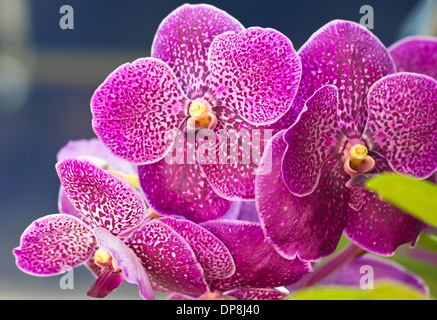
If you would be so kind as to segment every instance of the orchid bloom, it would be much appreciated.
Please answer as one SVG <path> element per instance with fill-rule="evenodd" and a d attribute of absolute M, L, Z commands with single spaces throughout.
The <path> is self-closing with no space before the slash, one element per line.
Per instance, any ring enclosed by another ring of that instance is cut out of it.
<path fill-rule="evenodd" d="M 277 30 L 254 27 L 245 29 L 236 19 L 223 11 L 206 4 L 190 5 L 186 4 L 175 10 L 162 21 L 154 39 L 150 58 L 141 58 L 132 63 L 124 64 L 111 73 L 95 92 L 91 100 L 92 119 L 93 128 L 100 140 L 117 156 L 139 165 L 139 176 L 142 188 L 148 202 L 159 214 L 185 217 L 196 222 L 222 217 L 229 210 L 231 200 L 254 200 L 254 182 L 257 163 L 242 163 L 241 129 L 252 134 L 252 129 L 276 128 L 275 123 L 289 111 L 297 91 L 301 73 L 301 64 L 290 40 Z M 238 142 L 232 142 L 228 149 L 236 149 L 240 160 L 236 163 L 203 164 L 185 159 L 183 164 L 175 163 L 169 164 L 165 156 L 172 152 L 178 137 L 183 140 L 185 154 L 197 146 L 190 141 L 184 141 L 186 132 L 203 130 L 211 130 L 219 137 L 220 132 L 235 132 Z M 258 148 L 261 155 L 264 141 L 271 137 L 263 134 Z"/>
<path fill-rule="evenodd" d="M 104 297 L 118 287 L 124 279 L 140 286 L 140 296 L 146 299 L 154 299 L 153 289 L 156 285 L 179 292 L 194 294 L 207 294 L 207 281 L 230 277 L 235 271 L 233 259 L 227 248 L 213 235 L 205 229 L 189 221 L 178 220 L 170 218 L 152 219 L 138 190 L 87 160 L 74 158 L 66 158 L 58 163 L 56 167 L 63 187 L 67 196 L 74 208 L 81 213 L 80 219 L 68 214 L 54 214 L 39 219 L 31 224 L 22 235 L 20 247 L 14 250 L 19 268 L 26 272 L 36 275 L 54 275 L 85 263 L 98 277 L 88 293 L 91 297 Z"/>
<path fill-rule="evenodd" d="M 25 230 L 21 238 L 20 247 L 14 249 L 17 266 L 23 271 L 33 275 L 45 276 L 58 274 L 83 264 L 93 258 L 94 263 L 92 269 L 98 277 L 88 294 L 97 297 L 103 297 L 120 285 L 124 278 L 128 282 L 139 284 L 141 296 L 146 299 L 154 299 L 153 289 L 144 270 L 133 252 L 124 245 L 122 240 L 150 218 L 146 205 L 139 191 L 126 182 L 117 178 L 112 174 L 83 159 L 67 158 L 57 163 L 56 168 L 67 197 L 73 206 L 80 214 L 79 218 L 69 214 L 55 214 L 46 216 L 36 220 Z M 100 229 L 114 236 L 111 242 L 106 241 L 99 236 Z M 118 247 L 118 251 L 113 250 Z"/>
<path fill-rule="evenodd" d="M 396 73 L 391 57 L 385 47 L 365 28 L 355 23 L 337 20 L 327 24 L 315 33 L 299 51 L 303 66 L 302 81 L 296 101 L 296 108 L 303 104 L 299 120 L 288 129 L 280 132 L 269 142 L 262 165 L 274 168 L 268 174 L 256 176 L 257 207 L 267 236 L 276 248 L 284 257 L 315 261 L 327 256 L 334 251 L 343 232 L 351 241 L 367 251 L 384 256 L 392 255 L 399 245 L 415 241 L 421 230 L 422 223 L 393 206 L 378 199 L 377 195 L 347 182 L 352 178 L 363 174 L 391 171 L 413 175 L 420 178 L 428 178 L 437 169 L 437 82 L 428 76 L 404 72 Z"/>

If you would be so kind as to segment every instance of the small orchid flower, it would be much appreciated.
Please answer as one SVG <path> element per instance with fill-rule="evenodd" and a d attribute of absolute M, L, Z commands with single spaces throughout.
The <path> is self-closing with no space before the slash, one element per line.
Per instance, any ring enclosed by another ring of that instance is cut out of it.
<path fill-rule="evenodd" d="M 267 236 L 279 252 L 285 257 L 316 261 L 332 253 L 335 249 L 343 231 L 350 240 L 369 252 L 381 255 L 391 255 L 399 245 L 409 242 L 414 242 L 421 230 L 422 223 L 392 206 L 379 200 L 376 195 L 360 187 L 351 187 L 347 182 L 353 177 L 370 172 L 375 173 L 392 171 L 409 174 L 422 178 L 428 178 L 437 168 L 437 82 L 428 76 L 410 73 L 389 74 L 395 69 L 386 49 L 368 30 L 357 24 L 344 21 L 333 21 L 314 34 L 298 52 L 303 64 L 302 82 L 296 103 L 306 102 L 297 122 L 288 129 L 277 134 L 270 142 L 269 147 L 272 157 L 264 157 L 263 166 L 274 167 L 269 174 L 256 176 L 257 207 Z"/>
<path fill-rule="evenodd" d="M 170 218 L 151 220 L 144 202 L 137 190 L 108 172 L 96 166 L 87 160 L 67 158 L 59 162 L 56 167 L 62 184 L 71 203 L 82 215 L 81 219 L 65 214 L 57 214 L 42 218 L 33 223 L 23 235 L 20 248 L 13 250 L 17 257 L 17 265 L 24 271 L 39 275 L 52 275 L 85 263 L 98 277 L 88 294 L 93 297 L 104 297 L 120 285 L 124 279 L 140 285 L 140 296 L 146 299 L 154 299 L 153 288 L 156 284 L 160 287 L 193 294 L 206 294 L 206 282 L 231 276 L 235 270 L 233 259 L 228 250 L 216 237 L 206 230 L 189 221 L 180 221 Z"/>
<path fill-rule="evenodd" d="M 289 110 L 295 97 L 300 79 L 301 65 L 290 40 L 276 30 L 256 27 L 245 29 L 237 20 L 226 13 L 210 5 L 182 5 L 164 19 L 158 28 L 152 47 L 152 57 L 139 59 L 132 63 L 124 64 L 111 73 L 95 92 L 91 100 L 91 108 L 93 116 L 93 128 L 99 138 L 115 155 L 140 166 L 140 180 L 162 181 L 156 184 L 146 182 L 145 195 L 150 205 L 161 214 L 191 217 L 203 214 L 209 214 L 194 221 L 203 221 L 221 216 L 229 209 L 229 203 L 215 199 L 216 195 L 228 200 L 254 200 L 254 172 L 257 164 L 241 162 L 242 147 L 234 143 L 230 148 L 236 148 L 240 161 L 234 164 L 217 164 L 200 166 L 197 162 L 169 165 L 164 158 L 173 149 L 179 128 L 182 132 L 204 129 L 212 130 L 216 133 L 233 130 L 237 133 L 237 140 L 241 142 L 240 130 L 262 129 L 271 126 Z"/>
<path fill-rule="evenodd" d="M 154 299 L 154 294 L 151 285 L 147 277 L 138 267 L 139 263 L 135 263 L 135 255 L 119 243 L 124 238 L 150 218 L 146 205 L 139 191 L 126 182 L 86 160 L 80 159 L 67 158 L 57 163 L 56 168 L 66 195 L 75 209 L 81 214 L 80 219 L 68 214 L 55 214 L 44 217 L 35 221 L 26 229 L 21 238 L 20 247 L 14 250 L 18 267 L 25 272 L 36 275 L 55 275 L 93 260 L 92 270 L 98 275 L 96 282 L 88 294 L 97 297 L 103 297 L 120 285 L 121 281 L 125 278 L 128 282 L 137 283 L 140 287 L 140 295 L 146 299 Z M 107 241 L 103 247 L 99 241 L 104 241 L 95 235 L 96 228 L 102 228 L 114 236 L 113 246 L 121 248 L 118 252 L 119 257 L 117 261 L 107 252 L 112 249 Z"/>

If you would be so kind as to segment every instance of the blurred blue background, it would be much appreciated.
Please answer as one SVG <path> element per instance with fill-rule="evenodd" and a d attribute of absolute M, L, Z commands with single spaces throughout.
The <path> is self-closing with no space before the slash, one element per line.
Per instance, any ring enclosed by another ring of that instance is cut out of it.
<path fill-rule="evenodd" d="M 95 137 L 92 130 L 89 102 L 93 92 L 109 73 L 121 64 L 149 55 L 154 34 L 161 20 L 173 10 L 185 2 L 172 0 L 149 1 L 67 0 L 0 0 L 0 299 L 86 299 L 85 294 L 94 280 L 84 267 L 76 268 L 74 275 L 74 290 L 62 290 L 59 286 L 60 276 L 45 278 L 34 277 L 17 270 L 11 250 L 18 245 L 21 233 L 32 221 L 42 216 L 57 212 L 57 197 L 59 181 L 54 169 L 57 151 L 70 140 Z M 276 28 L 290 38 L 297 50 L 318 28 L 333 19 L 345 19 L 359 22 L 362 16 L 359 11 L 362 5 L 371 5 L 374 10 L 374 32 L 387 47 L 402 36 L 417 33 L 436 35 L 434 1 L 400 0 L 371 1 L 345 0 L 327 1 L 323 0 L 291 1 L 266 0 L 260 1 L 204 1 L 225 10 L 239 20 L 245 27 L 256 26 Z M 59 25 L 61 6 L 68 4 L 74 9 L 74 30 L 62 30 Z M 138 286 L 125 284 L 110 296 L 111 299 L 138 298 Z"/>

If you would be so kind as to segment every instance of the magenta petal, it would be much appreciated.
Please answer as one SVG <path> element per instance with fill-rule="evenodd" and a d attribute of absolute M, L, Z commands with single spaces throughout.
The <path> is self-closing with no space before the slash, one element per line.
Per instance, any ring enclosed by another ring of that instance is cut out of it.
<path fill-rule="evenodd" d="M 207 293 L 208 288 L 202 267 L 198 261 L 195 254 L 186 240 L 173 229 L 165 223 L 158 220 L 152 220 L 144 225 L 141 229 L 135 232 L 130 238 L 126 240 L 126 244 L 131 248 L 140 259 L 145 269 L 152 281 L 165 288 L 174 292 L 196 297 Z"/>
<path fill-rule="evenodd" d="M 387 158 L 392 168 L 398 172 L 413 175 L 420 178 L 428 178 L 437 168 L 437 81 L 427 76 L 411 73 L 397 73 L 397 74 L 385 77 L 375 83 L 369 91 L 368 111 L 369 115 L 366 130 L 364 135 L 371 150 L 377 152 Z"/>
<path fill-rule="evenodd" d="M 248 122 L 256 125 L 269 124 L 273 123 L 281 117 L 290 109 L 298 88 L 301 75 L 301 64 L 290 40 L 285 36 L 276 30 L 253 27 L 239 33 L 228 32 L 215 38 L 210 48 L 208 63 L 210 71 L 210 85 L 212 97 L 224 105 L 234 108 Z"/>
<path fill-rule="evenodd" d="M 108 269 L 103 271 L 98 277 L 95 282 L 87 293 L 88 296 L 96 298 L 104 298 L 114 290 L 120 286 L 123 280 L 123 275 L 119 272 L 114 272 Z"/>
<path fill-rule="evenodd" d="M 324 26 L 315 33 L 311 37 L 299 50 L 299 56 L 302 62 L 302 78 L 297 96 L 293 108 L 301 111 L 306 100 L 310 97 L 321 87 L 328 84 L 335 85 L 339 90 L 339 99 L 340 126 L 345 135 L 350 138 L 359 137 L 363 131 L 365 126 L 367 105 L 366 96 L 369 88 L 375 81 L 384 76 L 395 72 L 394 64 L 388 52 L 382 43 L 367 29 L 357 23 L 341 20 L 334 20 Z"/>
<path fill-rule="evenodd" d="M 287 144 L 287 148 L 283 158 L 282 166 L 283 178 L 285 183 L 293 194 L 300 196 L 304 196 L 312 193 L 318 185 L 323 164 L 330 156 L 340 153 L 345 143 L 346 138 L 341 132 L 337 124 L 338 90 L 333 86 L 324 86 L 315 93 L 305 104 L 306 108 L 302 112 L 298 121 L 284 133 L 284 140 Z"/>
<path fill-rule="evenodd" d="M 91 110 L 93 114 L 92 126 L 95 132 L 100 139 L 115 155 L 133 163 L 140 164 L 154 162 L 163 157 L 171 147 L 174 137 L 172 130 L 178 128 L 187 115 L 187 108 L 189 101 L 184 94 L 177 81 L 173 72 L 167 64 L 157 59 L 149 58 L 144 58 L 121 66 L 111 73 L 95 92 L 91 100 Z"/>
<path fill-rule="evenodd" d="M 309 263 L 303 262 L 298 259 L 290 260 L 281 257 L 265 238 L 260 224 L 253 222 L 246 222 L 231 220 L 215 220 L 202 223 L 201 226 L 205 228 L 211 232 L 227 246 L 234 259 L 236 267 L 236 271 L 234 275 L 229 278 L 213 281 L 211 285 L 211 290 L 217 290 L 224 291 L 236 288 L 271 288 L 290 284 L 299 280 L 302 275 L 311 271 L 311 267 Z"/>
<path fill-rule="evenodd" d="M 287 294 L 278 290 L 274 289 L 268 289 L 248 288 L 250 289 L 242 288 L 238 288 L 236 289 L 230 290 L 225 293 L 227 295 L 232 296 L 240 300 L 280 300 L 284 298 Z"/>
<path fill-rule="evenodd" d="M 217 36 L 227 31 L 241 32 L 245 28 L 234 18 L 225 12 L 213 6 L 205 4 L 184 4 L 168 15 L 161 23 L 156 33 L 152 48 L 152 57 L 158 58 L 167 63 L 173 70 L 183 89 L 191 99 L 204 95 L 208 88 L 206 82 L 209 72 L 207 66 L 207 61 L 208 51 L 212 41 Z"/>
<path fill-rule="evenodd" d="M 410 215 L 379 199 L 377 194 L 363 188 L 363 204 L 359 211 L 350 210 L 346 227 L 344 231 L 348 239 L 367 251 L 378 255 L 387 256 L 393 255 L 397 247 L 406 243 L 411 243 L 415 242 L 423 227 L 423 223 Z M 375 173 L 391 171 L 386 160 L 380 156 L 374 153 L 370 153 L 376 162 Z"/>
<path fill-rule="evenodd" d="M 398 72 L 413 72 L 427 75 L 437 80 L 437 37 L 412 36 L 400 40 L 389 47 L 388 50 L 394 61 Z"/>
<path fill-rule="evenodd" d="M 64 214 L 53 214 L 35 220 L 23 233 L 20 240 L 20 247 L 15 248 L 13 252 L 16 258 L 16 264 L 22 271 L 33 275 L 46 276 L 59 274 L 86 262 L 93 253 L 96 247 L 96 243 L 93 235 L 88 227 L 80 220 L 70 215 Z"/>
<path fill-rule="evenodd" d="M 349 190 L 344 186 L 350 177 L 343 171 L 343 162 L 337 157 L 330 158 L 322 169 L 319 187 L 310 195 L 302 197 L 297 197 L 290 192 L 282 180 L 281 163 L 281 156 L 287 146 L 282 138 L 284 130 L 273 137 L 267 146 L 262 161 L 261 170 L 267 168 L 269 173 L 265 175 L 259 175 L 256 180 L 256 204 L 266 236 L 282 256 L 292 259 L 298 256 L 301 260 L 315 261 L 330 255 L 335 249 L 342 234 L 347 218 L 348 210 Z M 267 157 L 270 148 L 272 157 Z"/>
<path fill-rule="evenodd" d="M 76 217 L 76 218 L 83 219 L 82 213 L 73 206 L 67 196 L 64 189 L 61 184 L 58 194 L 58 209 L 59 213 L 63 213 L 72 215 Z"/>
<path fill-rule="evenodd" d="M 94 228 L 92 231 L 97 240 L 99 248 L 105 248 L 111 255 L 116 262 L 118 268 L 122 269 L 122 276 L 127 282 L 137 284 L 139 285 L 139 293 L 142 298 L 148 300 L 154 300 L 155 298 L 152 286 L 149 280 L 145 270 L 142 265 L 140 260 L 130 248 L 117 237 L 113 235 L 108 231 L 102 228 Z"/>
<path fill-rule="evenodd" d="M 429 289 L 421 278 L 414 274 L 397 263 L 389 260 L 367 255 L 357 258 L 325 280 L 317 284 L 324 285 L 335 285 L 360 287 L 363 276 L 371 270 L 374 282 L 383 280 L 392 281 L 399 281 L 411 286 L 415 287 L 426 295 L 429 296 Z"/>
<path fill-rule="evenodd" d="M 160 214 L 164 215 L 184 217 L 192 221 L 197 222 L 218 218 L 224 215 L 230 208 L 231 202 L 220 197 L 213 191 L 195 158 L 195 152 L 191 142 L 180 136 L 176 139 L 180 144 L 185 156 L 182 156 L 182 163 L 173 162 L 167 157 L 155 163 L 141 166 L 138 169 L 140 184 L 149 205 Z M 190 154 L 194 157 L 191 159 Z"/>
<path fill-rule="evenodd" d="M 57 163 L 56 168 L 58 175 L 68 197 L 75 208 L 81 211 L 85 221 L 90 225 L 94 227 L 102 227 L 110 231 L 115 235 L 123 235 L 136 227 L 148 218 L 148 214 L 145 203 L 140 194 L 135 188 L 106 171 L 99 168 L 86 160 L 66 159 Z"/>
<path fill-rule="evenodd" d="M 205 278 L 208 281 L 230 277 L 235 271 L 235 265 L 232 256 L 226 246 L 211 233 L 207 230 L 192 222 L 187 220 L 177 219 L 167 217 L 159 220 L 169 226 L 186 240 L 195 254 L 197 259 L 202 266 Z"/>

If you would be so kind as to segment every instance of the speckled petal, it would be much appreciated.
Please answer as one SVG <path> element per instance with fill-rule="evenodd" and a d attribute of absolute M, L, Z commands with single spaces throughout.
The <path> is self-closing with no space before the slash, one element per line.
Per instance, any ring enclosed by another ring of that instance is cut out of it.
<path fill-rule="evenodd" d="M 227 246 L 234 259 L 236 267 L 236 271 L 234 275 L 229 278 L 213 281 L 211 285 L 211 290 L 217 290 L 224 291 L 236 288 L 271 288 L 290 284 L 299 280 L 302 275 L 311 271 L 311 267 L 308 263 L 302 262 L 298 259 L 292 260 L 285 259 L 279 255 L 273 247 L 268 242 L 259 223 L 230 220 L 216 220 L 202 223 L 201 225 L 211 232 Z"/>
<path fill-rule="evenodd" d="M 151 58 L 143 58 L 130 63 L 124 64 L 111 73 L 95 92 L 91 100 L 91 109 L 93 116 L 92 122 L 93 128 L 98 137 L 115 155 L 133 163 L 139 164 L 150 163 L 162 158 L 171 147 L 174 137 L 172 130 L 178 128 L 187 114 L 188 99 L 184 94 L 177 81 L 173 72 L 167 64 L 157 59 Z"/>
<path fill-rule="evenodd" d="M 138 171 L 140 183 L 141 187 L 149 205 L 160 214 L 164 215 L 184 217 L 192 221 L 197 222 L 218 218 L 224 215 L 230 208 L 231 202 L 220 197 L 213 191 L 195 158 L 189 155 L 195 155 L 191 142 L 183 138 L 181 142 L 184 148 L 185 156 L 183 163 L 179 164 L 176 162 L 172 163 L 166 158 L 158 162 L 151 164 L 139 166 Z"/>
<path fill-rule="evenodd" d="M 335 285 L 360 287 L 361 282 L 365 274 L 369 275 L 369 270 L 372 270 L 373 279 L 375 282 L 385 280 L 390 281 L 399 281 L 415 287 L 427 296 L 429 295 L 429 289 L 422 279 L 402 266 L 395 262 L 385 259 L 368 255 L 367 255 L 353 259 L 354 260 L 325 280 L 317 283 L 321 285 Z"/>
<path fill-rule="evenodd" d="M 86 222 L 93 227 L 102 227 L 108 230 L 114 234 L 122 236 L 136 227 L 148 218 L 148 214 L 145 203 L 138 191 L 127 183 L 117 178 L 108 172 L 99 168 L 85 160 L 70 159 L 66 159 L 57 163 L 56 167 L 61 183 L 65 190 L 68 197 L 75 208 L 81 212 Z"/>
<path fill-rule="evenodd" d="M 125 280 L 130 283 L 139 284 L 139 292 L 141 297 L 146 300 L 154 300 L 155 297 L 152 286 L 144 269 L 139 258 L 135 254 L 125 243 L 105 229 L 101 228 L 94 228 L 92 231 L 97 241 L 99 248 L 105 248 L 111 255 L 117 264 L 117 267 L 121 269 Z"/>
<path fill-rule="evenodd" d="M 427 75 L 437 80 L 437 37 L 411 36 L 400 40 L 395 43 L 387 49 L 392 57 L 398 72 L 413 72 Z"/>
<path fill-rule="evenodd" d="M 283 178 L 285 183 L 293 194 L 299 196 L 303 196 L 311 194 L 316 188 L 319 182 L 321 171 L 323 164 L 329 157 L 340 153 L 346 139 L 339 129 L 337 121 L 338 91 L 335 86 L 324 86 L 315 93 L 306 103 L 306 107 L 300 116 L 299 120 L 285 132 L 284 139 L 287 144 L 287 148 L 283 157 L 282 166 Z"/>
<path fill-rule="evenodd" d="M 20 246 L 13 250 L 18 268 L 31 275 L 44 276 L 54 275 L 68 271 L 68 270 L 86 262 L 94 252 L 96 246 L 96 242 L 90 229 L 80 220 L 70 215 L 64 214 L 53 214 L 35 220 L 23 233 L 20 240 Z"/>
<path fill-rule="evenodd" d="M 366 131 L 364 135 L 371 150 L 375 151 L 387 158 L 393 170 L 398 172 L 412 175 L 422 178 L 428 178 L 437 168 L 437 81 L 428 76 L 411 73 L 397 73 L 383 78 L 374 84 L 369 92 L 369 116 Z"/>
<path fill-rule="evenodd" d="M 57 161 L 69 158 L 76 158 L 86 156 L 90 156 L 98 158 L 103 160 L 112 168 L 120 171 L 127 174 L 136 174 L 136 167 L 130 163 L 120 158 L 115 156 L 99 139 L 94 138 L 87 140 L 88 139 L 74 140 L 70 141 L 58 151 L 57 156 Z"/>
<path fill-rule="evenodd" d="M 322 170 L 319 186 L 311 195 L 300 197 L 294 196 L 288 189 L 282 180 L 281 165 L 281 156 L 287 146 L 282 138 L 283 131 L 273 137 L 265 149 L 271 149 L 272 159 L 263 155 L 261 170 L 266 166 L 272 168 L 270 173 L 266 175 L 259 175 L 256 180 L 256 204 L 266 236 L 282 256 L 291 259 L 297 256 L 303 260 L 315 261 L 330 255 L 335 249 L 341 236 L 346 222 L 348 210 L 349 193 L 345 185 L 349 178 L 343 169 L 343 162 L 336 157 L 329 159 Z"/>
<path fill-rule="evenodd" d="M 281 117 L 290 109 L 297 91 L 301 75 L 301 64 L 290 40 L 284 35 L 273 29 L 266 29 L 254 27 L 239 33 L 228 32 L 215 38 L 210 48 L 208 64 L 211 73 L 210 78 L 211 96 L 221 102 L 220 104 L 234 108 L 249 123 L 260 125 L 273 123 Z"/>
<path fill-rule="evenodd" d="M 247 289 L 243 288 L 238 288 L 226 292 L 225 294 L 231 296 L 235 297 L 239 300 L 280 300 L 286 296 L 287 294 L 281 291 L 274 289 L 265 289 L 251 288 Z"/>
<path fill-rule="evenodd" d="M 206 293 L 208 289 L 204 277 L 203 270 L 197 259 L 195 254 L 187 242 L 176 232 L 166 224 L 158 220 L 152 220 L 144 225 L 141 230 L 135 232 L 125 243 L 135 252 L 135 254 L 139 257 L 151 280 L 163 287 L 174 292 L 196 297 Z"/>
<path fill-rule="evenodd" d="M 375 81 L 384 76 L 395 72 L 394 64 L 388 52 L 382 43 L 366 28 L 354 22 L 339 20 L 335 20 L 330 22 L 317 31 L 301 48 L 298 53 L 302 63 L 302 78 L 299 89 L 293 108 L 301 111 L 306 100 L 314 94 L 321 86 L 329 84 L 334 85 L 339 89 L 339 109 L 340 115 L 339 122 L 343 132 L 350 138 L 359 137 L 363 131 L 365 126 L 367 105 L 366 96 L 369 88 Z"/>
<path fill-rule="evenodd" d="M 415 242 L 423 227 L 423 223 L 388 203 L 381 201 L 377 194 L 363 189 L 363 205 L 359 211 L 350 210 L 346 227 L 344 232 L 348 239 L 367 251 L 378 255 L 387 256 L 393 255 L 397 247 L 404 244 Z M 376 162 L 374 173 L 385 172 L 391 171 L 389 165 L 385 159 L 374 152 L 369 153 Z"/>
<path fill-rule="evenodd" d="M 207 66 L 207 61 L 208 51 L 212 41 L 217 36 L 225 32 L 230 31 L 240 32 L 245 28 L 234 18 L 225 12 L 213 6 L 205 4 L 185 4 L 172 12 L 163 20 L 158 29 L 152 47 L 152 57 L 158 58 L 166 62 L 173 70 L 183 89 L 191 99 L 203 96 L 208 88 L 206 82 L 209 72 Z"/>
<path fill-rule="evenodd" d="M 217 279 L 230 277 L 235 271 L 235 265 L 232 257 L 229 251 L 220 240 L 219 240 L 210 232 L 196 224 L 187 220 L 177 219 L 166 217 L 159 220 L 168 225 L 186 240 L 195 254 L 197 259 L 202 266 L 204 273 L 205 279 L 209 281 Z"/>

